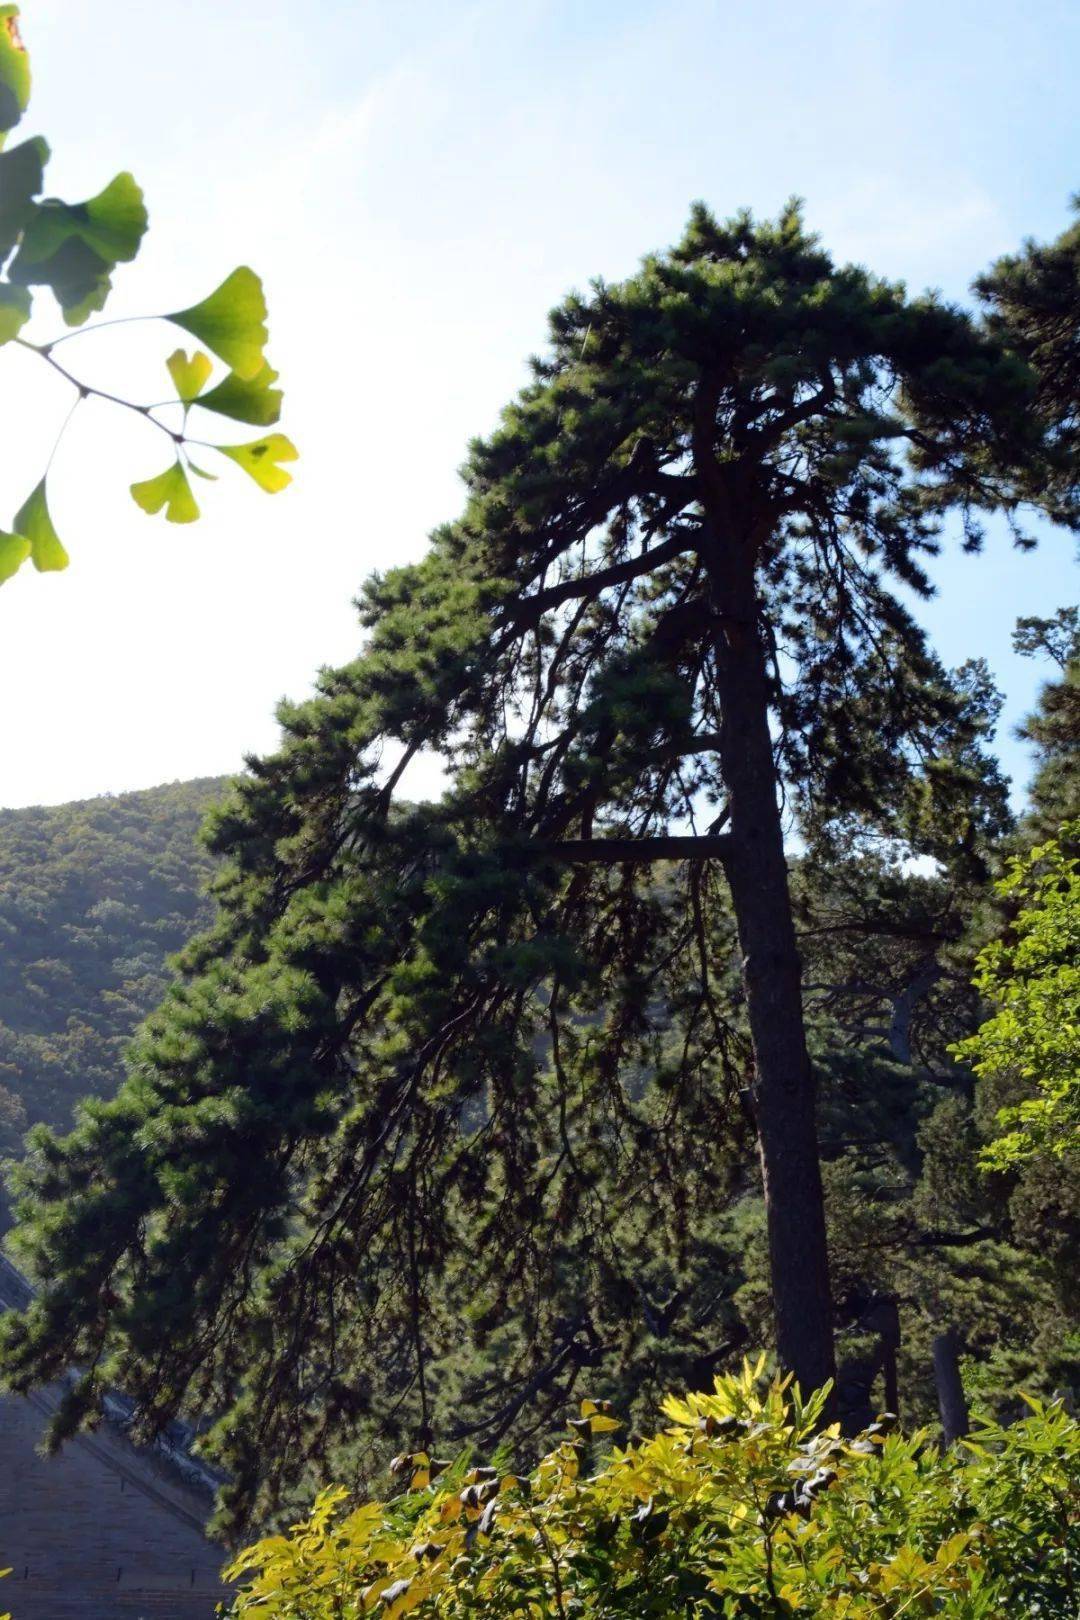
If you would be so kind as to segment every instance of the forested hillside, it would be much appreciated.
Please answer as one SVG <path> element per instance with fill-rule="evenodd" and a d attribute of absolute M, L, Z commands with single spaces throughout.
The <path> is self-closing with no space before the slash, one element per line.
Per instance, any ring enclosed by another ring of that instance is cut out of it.
<path fill-rule="evenodd" d="M 161 999 L 167 980 L 167 960 L 210 915 L 203 891 L 212 861 L 195 836 L 208 805 L 223 792 L 224 780 L 207 778 L 52 807 L 0 811 L 0 1145 L 6 1154 L 17 1150 L 26 1127 L 41 1120 L 61 1130 L 71 1124 L 75 1103 L 85 1095 L 112 1096 L 121 1078 L 123 1045 L 139 1020 Z"/>

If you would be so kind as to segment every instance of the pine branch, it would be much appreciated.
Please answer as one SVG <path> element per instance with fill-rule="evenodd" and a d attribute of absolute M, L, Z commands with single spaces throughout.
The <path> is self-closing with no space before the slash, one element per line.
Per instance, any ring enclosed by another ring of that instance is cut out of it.
<path fill-rule="evenodd" d="M 696 836 L 661 836 L 649 838 L 603 838 L 559 841 L 532 845 L 534 852 L 543 857 L 574 865 L 637 863 L 672 860 L 728 859 L 732 843 L 730 835 Z"/>

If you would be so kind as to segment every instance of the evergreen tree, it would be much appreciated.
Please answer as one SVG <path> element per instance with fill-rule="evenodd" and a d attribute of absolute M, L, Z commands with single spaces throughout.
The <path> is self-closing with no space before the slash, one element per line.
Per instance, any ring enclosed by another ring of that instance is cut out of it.
<path fill-rule="evenodd" d="M 1036 709 L 1019 728 L 1019 735 L 1035 746 L 1036 770 L 1029 789 L 1030 805 L 1021 831 L 1028 844 L 1057 836 L 1064 822 L 1080 819 L 1080 611 L 1075 606 L 1059 610 L 1052 619 L 1020 618 L 1013 640 L 1014 648 L 1024 656 L 1046 655 L 1059 667 L 1059 677 L 1043 685 Z"/>
<path fill-rule="evenodd" d="M 1033 367 L 1038 383 L 1034 404 L 1050 433 L 1046 456 L 1039 465 L 1028 467 L 1017 482 L 1020 491 L 1031 495 L 1058 520 L 1076 528 L 1080 523 L 1077 469 L 1080 464 L 1080 199 L 1072 200 L 1077 220 L 1049 245 L 1028 241 L 1021 253 L 1003 257 L 976 281 L 975 288 L 987 311 L 989 328 Z"/>
<path fill-rule="evenodd" d="M 436 532 L 424 560 L 370 581 L 360 604 L 369 644 L 354 664 L 325 672 L 312 702 L 282 709 L 283 748 L 258 761 L 216 820 L 218 922 L 185 953 L 183 978 L 136 1042 L 129 1080 L 114 1102 L 87 1104 L 71 1137 L 37 1134 L 22 1173 L 21 1253 L 48 1286 L 29 1315 L 4 1324 L 4 1375 L 24 1389 L 75 1362 L 87 1370 L 60 1417 L 58 1435 L 92 1412 L 106 1381 L 122 1384 L 149 1430 L 185 1404 L 210 1410 L 237 1513 L 320 1456 L 365 1408 L 426 1438 L 449 1423 L 436 1371 L 446 1352 L 513 1319 L 522 1347 L 484 1386 L 501 1413 L 604 1356 L 593 1299 L 641 1295 L 640 1234 L 679 1257 L 724 1204 L 747 1115 L 758 1140 L 777 1353 L 808 1388 L 833 1373 L 832 1318 L 815 1108 L 784 840 L 784 814 L 823 837 L 852 821 L 935 854 L 972 842 L 968 702 L 930 653 L 894 587 L 924 592 L 944 513 L 958 510 L 969 549 L 978 549 L 981 512 L 1015 508 L 1016 483 L 1041 452 L 1029 369 L 963 312 L 830 261 L 790 206 L 775 224 L 719 223 L 697 206 L 683 240 L 623 284 L 568 298 L 551 316 L 551 347 L 492 437 L 469 448 L 464 515 Z M 448 786 L 438 803 L 401 804 L 411 761 L 427 750 L 443 758 Z M 726 1013 L 722 987 L 738 973 L 747 1032 Z"/>

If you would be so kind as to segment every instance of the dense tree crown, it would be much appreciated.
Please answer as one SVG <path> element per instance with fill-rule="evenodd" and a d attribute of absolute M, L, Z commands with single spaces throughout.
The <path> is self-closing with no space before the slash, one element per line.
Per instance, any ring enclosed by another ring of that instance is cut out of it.
<path fill-rule="evenodd" d="M 5 1375 L 22 1388 L 74 1361 L 88 1370 L 58 1426 L 79 1422 L 109 1379 L 128 1388 L 150 1429 L 186 1402 L 217 1418 L 211 1444 L 232 1469 L 237 1512 L 326 1457 L 360 1418 L 419 1433 L 505 1432 L 531 1398 L 565 1388 L 612 1349 L 605 1324 L 632 1300 L 659 1320 L 679 1302 L 652 1294 L 648 1242 L 677 1270 L 743 1173 L 747 1132 L 759 1141 L 778 1352 L 810 1385 L 832 1366 L 831 1323 L 815 1115 L 781 812 L 823 851 L 842 837 L 883 835 L 977 877 L 987 835 L 1004 826 L 1000 784 L 980 751 L 990 706 L 980 671 L 944 671 L 896 591 L 928 589 L 924 568 L 950 510 L 975 551 L 984 512 L 1015 509 L 1049 453 L 1033 370 L 964 312 L 831 262 L 790 207 L 775 224 L 719 223 L 699 206 L 681 242 L 622 284 L 571 297 L 551 315 L 550 348 L 490 439 L 470 446 L 463 516 L 435 533 L 422 562 L 370 580 L 359 605 L 369 641 L 355 663 L 325 672 L 313 701 L 283 708 L 284 745 L 242 780 L 214 823 L 219 916 L 183 956 L 183 979 L 140 1035 L 117 1100 L 88 1105 L 73 1136 L 38 1135 L 23 1171 L 22 1254 L 49 1284 L 30 1317 L 5 1324 Z M 470 1337 L 487 1355 L 473 1420 L 452 1411 L 445 1358 Z M 409 805 L 409 763 L 426 750 L 444 759 L 447 787 L 438 803 Z"/>

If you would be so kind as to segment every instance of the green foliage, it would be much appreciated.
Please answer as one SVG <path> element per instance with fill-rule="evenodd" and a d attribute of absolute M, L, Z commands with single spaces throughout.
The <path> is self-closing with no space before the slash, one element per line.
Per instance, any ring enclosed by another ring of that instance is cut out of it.
<path fill-rule="evenodd" d="M 984 1163 L 991 1169 L 1009 1169 L 1039 1154 L 1060 1160 L 1080 1150 L 1080 862 L 1052 840 L 1011 861 L 1008 874 L 997 886 L 999 895 L 1018 907 L 1006 938 L 993 940 L 979 956 L 976 987 L 997 1010 L 975 1034 L 957 1046 L 957 1054 L 969 1062 L 983 1084 L 1020 1097 L 1000 1110 L 997 1123 L 1005 1132 L 984 1151 Z M 1064 825 L 1062 839 L 1073 845 L 1080 836 L 1080 821 Z"/>
<path fill-rule="evenodd" d="M 271 426 L 280 419 L 282 392 L 272 386 L 278 380 L 278 373 L 265 363 L 253 377 L 246 378 L 232 372 L 214 387 L 199 397 L 199 403 L 203 408 L 245 423 L 260 426 Z"/>
<path fill-rule="evenodd" d="M 25 538 L 28 543 L 32 560 L 39 571 L 53 571 L 65 569 L 69 559 L 53 524 L 48 508 L 44 478 L 36 487 L 14 518 L 15 533 Z"/>
<path fill-rule="evenodd" d="M 167 368 L 176 388 L 178 396 L 185 406 L 189 406 L 197 397 L 212 373 L 212 362 L 199 350 L 189 357 L 183 349 L 177 349 L 166 361 Z"/>
<path fill-rule="evenodd" d="M 132 496 L 147 513 L 164 509 L 167 521 L 187 523 L 200 515 L 188 481 L 189 471 L 209 477 L 191 462 L 188 436 L 188 414 L 193 406 L 261 427 L 278 421 L 282 393 L 268 386 L 277 378 L 265 360 L 266 308 L 260 278 L 246 265 L 235 270 L 202 302 L 163 318 L 201 339 L 233 369 L 209 389 L 213 366 L 207 354 L 174 352 L 166 363 L 177 391 L 178 425 L 156 414 L 171 405 L 135 403 L 96 387 L 61 364 L 54 351 L 76 333 L 34 344 L 20 334 L 32 312 L 32 287 L 52 292 L 68 327 L 77 328 L 106 305 L 116 268 L 136 258 L 149 221 L 141 191 L 132 175 L 122 171 L 95 196 L 75 205 L 41 195 L 50 148 L 38 136 L 0 154 L 0 346 L 11 342 L 36 354 L 75 389 L 75 403 L 59 434 L 63 435 L 77 406 L 92 396 L 133 411 L 168 437 L 175 462 L 164 475 L 132 485 Z M 13 576 L 28 558 L 40 572 L 66 569 L 69 557 L 48 516 L 45 477 L 13 520 L 11 532 L 0 532 L 0 584 Z M 19 122 L 29 100 L 31 69 L 17 29 L 18 6 L 0 5 L 0 139 Z M 241 465 L 266 491 L 277 492 L 291 480 L 276 463 L 297 458 L 295 448 L 283 434 L 251 446 L 206 445 Z"/>
<path fill-rule="evenodd" d="M 97 196 L 75 205 L 49 198 L 32 205 L 33 211 L 22 225 L 16 254 L 6 273 L 15 286 L 46 286 L 54 293 L 68 326 L 81 326 L 91 313 L 103 310 L 111 289 L 111 274 L 118 264 L 135 259 L 149 222 L 141 191 L 130 172 L 117 175 Z"/>
<path fill-rule="evenodd" d="M 262 439 L 238 446 L 221 447 L 222 452 L 244 469 L 257 484 L 268 493 L 278 492 L 291 481 L 291 475 L 278 464 L 296 459 L 297 453 L 288 438 L 281 434 L 272 434 Z"/>
<path fill-rule="evenodd" d="M 263 351 L 268 335 L 265 323 L 267 312 L 261 281 L 250 268 L 243 266 L 233 271 L 214 291 L 198 304 L 166 317 L 174 324 L 180 326 L 205 343 L 243 380 L 255 379 L 265 364 Z"/>
<path fill-rule="evenodd" d="M 42 191 L 45 166 L 50 156 L 48 146 L 40 137 L 36 137 L 7 152 L 0 153 L 0 255 L 7 256 L 15 245 L 33 211 L 33 199 Z M 22 295 L 27 314 L 30 307 L 30 295 Z"/>
<path fill-rule="evenodd" d="M 224 783 L 208 779 L 47 809 L 0 811 L 0 1154 L 16 1154 L 28 1124 L 68 1126 L 82 1097 L 112 1095 L 120 1079 L 123 1049 L 137 1022 L 157 1003 L 169 980 L 168 959 L 210 915 L 202 890 L 212 867 L 196 836 L 201 817 Z"/>
<path fill-rule="evenodd" d="M 1033 1415 L 1008 1429 L 985 1425 L 960 1449 L 941 1454 L 924 1433 L 902 1436 L 887 1415 L 851 1441 L 820 1425 L 823 1393 L 803 1404 L 785 1381 L 760 1387 L 761 1363 L 715 1381 L 715 1391 L 664 1402 L 669 1426 L 651 1438 L 615 1448 L 593 1473 L 586 1468 L 592 1442 L 620 1428 L 607 1404 L 585 1400 L 571 1437 L 523 1478 L 495 1469 L 439 1464 L 425 1451 L 396 1458 L 391 1468 L 406 1481 L 405 1495 L 349 1509 L 345 1490 L 324 1490 L 305 1521 L 242 1552 L 226 1575 L 243 1583 L 233 1616 L 315 1620 L 481 1617 L 566 1620 L 571 1616 L 695 1617 L 897 1620 L 900 1615 L 937 1614 L 952 1620 L 998 1620 L 1007 1615 L 1073 1620 L 1080 1585 L 1080 1427 L 1058 1407 L 1032 1401 Z"/>
<path fill-rule="evenodd" d="M 2 1325 L 4 1378 L 25 1389 L 73 1364 L 93 1370 L 54 1432 L 92 1412 L 104 1384 L 128 1390 L 145 1433 L 181 1409 L 213 1414 L 205 1446 L 232 1474 L 225 1512 L 234 1521 L 269 1517 L 314 1477 L 363 1479 L 388 1434 L 440 1432 L 492 1442 L 547 1434 L 587 1367 L 622 1380 L 644 1408 L 677 1378 L 707 1379 L 769 1310 L 751 1139 L 755 1087 L 731 894 L 740 860 L 563 864 L 558 847 L 569 840 L 646 839 L 690 824 L 726 826 L 732 762 L 717 743 L 739 696 L 724 648 L 749 646 L 774 743 L 787 810 L 807 837 L 849 839 L 851 829 L 948 862 L 972 882 L 1003 822 L 1000 786 L 983 753 L 993 701 L 984 670 L 949 674 L 932 654 L 900 593 L 925 590 L 944 512 L 958 505 L 978 546 L 977 511 L 1012 501 L 1015 469 L 1039 449 L 1031 375 L 971 318 L 852 267 L 834 265 L 791 207 L 774 222 L 720 221 L 696 207 L 682 240 L 620 284 L 569 297 L 551 316 L 550 345 L 490 438 L 471 447 L 464 510 L 417 563 L 369 580 L 361 602 L 365 649 L 352 663 L 323 671 L 312 700 L 281 708 L 282 746 L 253 762 L 214 821 L 215 926 L 186 950 L 179 979 L 131 1049 L 128 1081 L 62 1139 L 40 1133 L 20 1171 L 19 1256 L 47 1285 L 31 1312 Z M 446 766 L 446 791 L 438 803 L 408 804 L 408 763 L 431 750 Z M 756 554 L 746 611 L 724 599 L 726 565 Z M 872 1083 L 886 1065 L 834 1064 L 839 1085 Z M 758 827 L 731 813 L 729 835 L 752 857 Z M 775 812 L 774 748 L 768 746 L 762 799 Z M 729 519 L 706 518 L 701 495 L 708 480 Z M 918 954 L 884 962 L 894 984 Z"/>
<path fill-rule="evenodd" d="M 986 1409 L 999 1416 L 1015 1414 L 1018 1389 L 1080 1393 L 1080 1177 L 1059 1162 L 1045 1176 L 1029 1165 L 1020 1176 L 987 1176 L 978 1170 L 979 1154 L 993 1135 L 995 1106 L 950 1049 L 975 1031 L 986 1013 L 971 983 L 975 958 L 997 916 L 988 902 L 993 889 L 977 873 L 1000 862 L 1015 836 L 958 852 L 953 868 L 922 876 L 887 858 L 853 831 L 828 849 L 816 843 L 793 870 L 810 1040 L 820 1076 L 819 1130 L 826 1186 L 834 1293 L 842 1329 L 838 1339 L 840 1400 L 846 1416 L 881 1391 L 880 1301 L 899 1301 L 898 1375 L 901 1408 L 908 1422 L 933 1422 L 938 1409 L 930 1356 L 933 1337 L 949 1325 L 966 1351 L 966 1375 Z M 766 1278 L 753 1250 L 742 1257 L 747 1279 L 733 1296 L 754 1341 L 762 1332 L 750 1311 L 751 1287 L 760 1294 Z"/>
<path fill-rule="evenodd" d="M 30 73 L 28 59 L 19 34 L 18 25 L 19 6 L 12 4 L 2 4 L 0 8 L 0 146 L 4 142 L 7 132 L 17 124 L 28 103 L 30 88 Z"/>
<path fill-rule="evenodd" d="M 31 553 L 31 541 L 22 535 L 0 531 L 0 583 L 13 575 Z"/>
<path fill-rule="evenodd" d="M 1027 618 L 1019 620 L 1013 640 L 1015 650 L 1025 657 L 1046 656 L 1058 666 L 1058 675 L 1042 687 L 1035 711 L 1019 727 L 1019 735 L 1034 745 L 1036 753 L 1036 772 L 1029 791 L 1031 803 L 1021 831 L 1026 844 L 1056 837 L 1063 822 L 1080 819 L 1080 609 L 1063 608 L 1051 619 Z"/>
<path fill-rule="evenodd" d="M 1051 243 L 1026 242 L 1021 253 L 1003 257 L 975 282 L 975 289 L 987 309 L 989 328 L 1031 367 L 1037 380 L 1034 405 L 1047 429 L 1046 452 L 1039 467 L 1031 467 L 1019 483 L 1019 493 L 1037 500 L 1056 520 L 1080 528 L 1080 349 L 1076 335 L 1080 327 L 1080 196 L 1073 199 L 1074 222 Z"/>
<path fill-rule="evenodd" d="M 167 521 L 181 523 L 193 521 L 198 518 L 199 512 L 185 468 L 179 460 L 156 477 L 131 484 L 131 493 L 137 504 L 149 514 L 156 514 L 164 507 Z"/>

